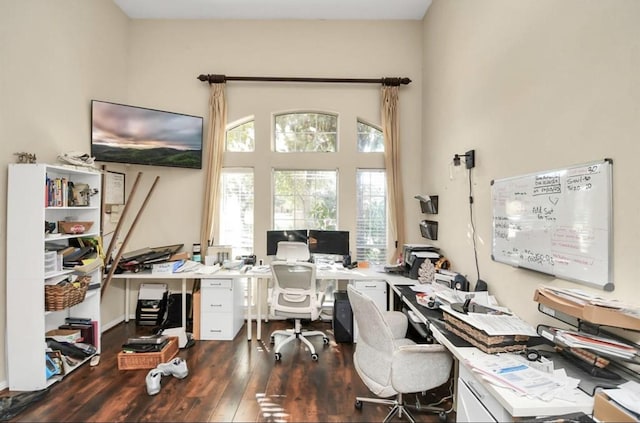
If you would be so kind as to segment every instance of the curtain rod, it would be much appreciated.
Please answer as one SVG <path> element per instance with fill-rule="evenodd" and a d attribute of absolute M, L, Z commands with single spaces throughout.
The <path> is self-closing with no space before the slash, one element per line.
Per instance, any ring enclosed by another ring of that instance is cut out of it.
<path fill-rule="evenodd" d="M 372 78 L 319 78 L 297 77 L 255 77 L 233 76 L 229 76 L 214 74 L 202 74 L 197 77 L 201 82 L 216 83 L 223 83 L 227 81 L 257 81 L 280 82 L 302 82 L 325 83 L 377 83 L 388 86 L 393 86 L 408 85 L 411 81 L 408 77 L 400 78 L 396 77 Z"/>

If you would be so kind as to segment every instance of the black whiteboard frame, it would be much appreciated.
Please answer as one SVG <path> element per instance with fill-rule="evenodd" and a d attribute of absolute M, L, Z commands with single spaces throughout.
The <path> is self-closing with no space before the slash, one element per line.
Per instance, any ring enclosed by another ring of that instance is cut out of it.
<path fill-rule="evenodd" d="M 612 170 L 613 160 L 606 158 L 602 160 L 555 169 L 536 172 L 517 176 L 509 177 L 491 181 L 492 190 L 492 253 L 491 257 L 493 261 L 510 265 L 514 267 L 526 269 L 558 278 L 568 280 L 582 284 L 602 289 L 605 291 L 613 291 L 615 287 L 613 280 L 613 172 Z M 606 239 L 607 243 L 606 264 L 606 268 L 607 280 L 602 284 L 591 281 L 573 277 L 563 274 L 558 274 L 546 272 L 527 265 L 526 262 L 520 261 L 516 262 L 498 258 L 495 250 L 496 244 L 495 234 L 496 217 L 493 194 L 494 190 L 493 185 L 497 183 L 506 183 L 522 179 L 533 178 L 550 174 L 568 171 L 593 165 L 605 165 L 603 172 L 606 172 L 608 183 L 606 187 L 607 204 L 606 209 Z"/>

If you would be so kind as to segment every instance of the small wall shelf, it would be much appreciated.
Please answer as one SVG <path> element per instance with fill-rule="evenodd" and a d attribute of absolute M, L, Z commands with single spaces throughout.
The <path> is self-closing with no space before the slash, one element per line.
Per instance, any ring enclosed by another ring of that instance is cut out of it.
<path fill-rule="evenodd" d="M 438 214 L 438 195 L 425 196 L 419 195 L 415 197 L 420 201 L 420 204 L 422 213 L 431 214 Z"/>
<path fill-rule="evenodd" d="M 437 240 L 438 234 L 438 221 L 424 220 L 420 224 L 420 228 L 421 234 L 424 238 L 432 240 Z"/>

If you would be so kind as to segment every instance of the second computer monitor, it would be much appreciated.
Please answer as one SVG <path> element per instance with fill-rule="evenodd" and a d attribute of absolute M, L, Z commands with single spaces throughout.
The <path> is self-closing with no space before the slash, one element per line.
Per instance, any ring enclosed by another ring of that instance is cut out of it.
<path fill-rule="evenodd" d="M 309 249 L 311 254 L 323 254 L 340 255 L 345 256 L 350 254 L 349 241 L 349 231 L 312 230 L 309 230 Z"/>
<path fill-rule="evenodd" d="M 300 242 L 307 243 L 307 229 L 295 229 L 293 230 L 271 230 L 267 231 L 267 256 L 275 256 L 277 252 L 277 246 L 278 242 L 283 241 L 295 241 Z"/>

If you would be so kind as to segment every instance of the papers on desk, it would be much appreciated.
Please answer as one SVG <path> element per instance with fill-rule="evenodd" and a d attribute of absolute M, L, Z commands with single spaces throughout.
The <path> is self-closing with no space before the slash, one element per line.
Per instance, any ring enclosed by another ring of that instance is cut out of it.
<path fill-rule="evenodd" d="M 541 336 L 563 347 L 586 349 L 598 354 L 602 354 L 608 357 L 615 357 L 630 360 L 634 359 L 639 353 L 639 349 L 630 344 L 607 337 L 592 335 L 584 332 L 562 329 L 541 325 L 539 328 Z"/>
<path fill-rule="evenodd" d="M 251 268 L 251 272 L 254 273 L 269 273 L 271 270 L 270 266 L 266 265 L 257 265 L 259 266 L 254 266 Z"/>
<path fill-rule="evenodd" d="M 640 306 L 626 303 L 615 299 L 607 299 L 593 295 L 578 289 L 556 288 L 548 286 L 541 286 L 538 290 L 547 291 L 558 297 L 563 298 L 580 305 L 591 305 L 609 308 L 618 310 L 622 313 L 639 318 L 640 318 Z"/>
<path fill-rule="evenodd" d="M 490 336 L 507 335 L 515 335 L 538 336 L 538 334 L 534 328 L 522 319 L 514 315 L 508 314 L 490 314 L 474 313 L 470 312 L 465 314 L 454 311 L 449 305 L 441 305 L 440 308 L 445 312 L 450 314 L 456 318 L 471 326 L 484 332 Z"/>
<path fill-rule="evenodd" d="M 186 260 L 182 266 L 175 270 L 175 273 L 193 273 L 207 275 L 213 274 L 220 270 L 221 266 L 218 264 L 209 266 L 207 265 L 203 265 L 202 263 L 190 260 Z"/>
<path fill-rule="evenodd" d="M 468 298 L 472 299 L 473 302 L 485 306 L 493 305 L 494 299 L 488 295 L 488 291 L 469 292 L 452 289 L 437 283 L 428 283 L 426 284 L 417 284 L 411 287 L 416 292 L 424 292 L 429 294 L 434 293 L 438 301 L 441 303 L 449 305 L 455 303 L 463 303 Z"/>
<path fill-rule="evenodd" d="M 607 394 L 608 397 L 623 407 L 637 415 L 640 414 L 640 384 L 634 381 L 629 381 L 619 386 L 617 389 L 604 389 L 603 392 Z"/>
<path fill-rule="evenodd" d="M 195 269 L 193 272 L 198 274 L 209 275 L 213 274 L 219 271 L 221 268 L 220 264 L 217 264 L 213 265 L 202 265 Z"/>
<path fill-rule="evenodd" d="M 487 355 L 475 360 L 466 360 L 467 365 L 477 374 L 491 384 L 507 388 L 522 396 L 526 396 L 547 401 L 557 398 L 567 399 L 567 392 L 578 386 L 579 380 L 566 376 L 563 370 L 557 370 L 552 374 L 546 373 L 528 366 L 511 353 Z"/>

